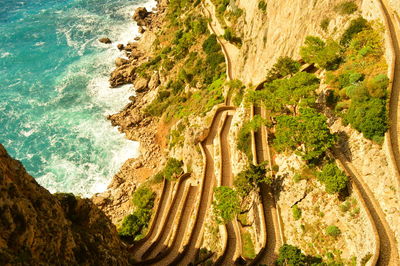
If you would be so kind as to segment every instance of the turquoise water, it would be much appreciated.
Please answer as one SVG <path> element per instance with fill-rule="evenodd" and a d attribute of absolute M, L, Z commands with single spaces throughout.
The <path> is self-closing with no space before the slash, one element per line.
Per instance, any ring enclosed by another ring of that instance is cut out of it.
<path fill-rule="evenodd" d="M 0 141 L 12 156 L 22 162 L 30 174 L 34 176 L 39 183 L 51 191 L 72 192 L 86 196 L 103 191 L 111 179 L 126 159 L 138 156 L 138 143 L 126 140 L 106 119 L 107 115 L 116 112 L 129 102 L 128 97 L 134 94 L 134 90 L 130 84 L 114 90 L 108 87 L 108 77 L 113 67 L 114 58 L 122 55 L 116 47 L 116 42 L 112 46 L 98 43 L 98 38 L 106 36 L 120 43 L 125 43 L 137 36 L 137 29 L 131 18 L 135 5 L 154 7 L 154 1 L 137 0 L 3 0 L 0 3 Z"/>

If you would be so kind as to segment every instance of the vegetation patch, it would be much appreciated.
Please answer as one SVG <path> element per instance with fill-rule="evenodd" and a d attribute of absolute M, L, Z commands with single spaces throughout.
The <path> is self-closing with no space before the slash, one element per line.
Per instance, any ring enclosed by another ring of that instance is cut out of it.
<path fill-rule="evenodd" d="M 176 180 L 184 172 L 182 166 L 183 166 L 183 162 L 174 158 L 169 158 L 167 161 L 166 165 L 161 171 L 156 174 L 153 178 L 156 182 L 161 182 L 165 179 L 172 181 L 172 180 Z"/>
<path fill-rule="evenodd" d="M 336 164 L 332 162 L 327 164 L 323 167 L 321 172 L 317 173 L 317 177 L 319 181 L 325 185 L 326 192 L 330 193 L 331 194 L 338 193 L 342 191 L 347 188 L 349 180 L 345 173 L 338 168 Z"/>
<path fill-rule="evenodd" d="M 357 4 L 353 1 L 344 1 L 335 6 L 334 10 L 341 15 L 348 15 L 352 14 L 358 10 L 358 8 Z"/>
<path fill-rule="evenodd" d="M 135 209 L 132 214 L 129 215 L 124 218 L 121 226 L 118 231 L 120 236 L 123 240 L 131 242 L 134 240 L 138 240 L 144 237 L 145 231 L 151 218 L 153 208 L 156 195 L 151 189 L 146 186 L 141 186 L 133 193 L 132 197 L 132 201 L 134 205 Z"/>
<path fill-rule="evenodd" d="M 250 164 L 248 167 L 237 175 L 234 181 L 234 185 L 238 193 L 242 198 L 247 196 L 258 187 L 261 183 L 270 184 L 273 182 L 270 176 L 267 176 L 267 172 L 265 168 L 265 164 L 255 166 L 257 165 Z"/>
<path fill-rule="evenodd" d="M 234 189 L 224 186 L 214 188 L 214 195 L 215 199 L 213 202 L 214 211 L 217 224 L 225 224 L 233 220 L 240 210 L 240 199 L 238 193 Z"/>
<path fill-rule="evenodd" d="M 242 234 L 243 248 L 243 256 L 247 259 L 254 259 L 256 256 L 253 240 L 252 242 L 251 234 L 247 231 Z"/>

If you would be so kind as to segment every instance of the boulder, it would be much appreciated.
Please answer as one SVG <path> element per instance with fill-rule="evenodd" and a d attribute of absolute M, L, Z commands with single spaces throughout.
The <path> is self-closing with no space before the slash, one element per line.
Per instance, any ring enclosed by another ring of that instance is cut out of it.
<path fill-rule="evenodd" d="M 118 87 L 118 86 L 130 83 L 134 80 L 136 67 L 128 64 L 124 64 L 117 68 L 112 72 L 109 80 L 110 82 L 110 86 L 113 88 Z"/>
<path fill-rule="evenodd" d="M 134 85 L 136 92 L 144 92 L 148 87 L 148 81 L 149 83 L 148 79 L 142 77 L 135 79 Z"/>
<path fill-rule="evenodd" d="M 125 64 L 129 64 L 130 61 L 126 59 L 122 58 L 119 58 L 119 57 L 115 60 L 115 64 L 118 68 L 119 67 Z"/>
<path fill-rule="evenodd" d="M 148 16 L 149 13 L 145 7 L 140 7 L 136 9 L 134 15 L 133 14 L 133 19 L 138 22 L 144 19 Z"/>
<path fill-rule="evenodd" d="M 124 45 L 122 44 L 118 44 L 117 47 L 119 50 L 123 50 L 124 49 Z"/>
<path fill-rule="evenodd" d="M 148 84 L 149 89 L 153 89 L 157 88 L 160 83 L 160 79 L 158 73 L 154 73 L 151 77 L 151 78 Z"/>
<path fill-rule="evenodd" d="M 99 41 L 99 42 L 107 44 L 113 43 L 112 42 L 109 38 L 105 37 L 104 38 L 100 38 Z"/>

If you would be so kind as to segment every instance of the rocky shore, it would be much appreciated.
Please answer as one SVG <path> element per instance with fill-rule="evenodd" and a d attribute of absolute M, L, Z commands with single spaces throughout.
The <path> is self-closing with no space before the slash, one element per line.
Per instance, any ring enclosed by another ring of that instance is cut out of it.
<path fill-rule="evenodd" d="M 117 46 L 120 50 L 124 52 L 126 57 L 117 58 L 115 62 L 116 67 L 110 76 L 110 87 L 113 88 L 126 84 L 131 84 L 135 87 L 136 95 L 131 97 L 131 102 L 124 107 L 120 112 L 109 116 L 108 118 L 114 126 L 118 127 L 119 131 L 125 134 L 127 139 L 140 142 L 140 156 L 135 159 L 130 159 L 126 161 L 119 171 L 113 178 L 107 190 L 103 193 L 97 194 L 92 197 L 93 202 L 106 213 L 113 223 L 118 225 L 126 214 L 132 209 L 130 198 L 132 193 L 138 185 L 154 174 L 165 159 L 163 153 L 163 149 L 165 136 L 159 136 L 157 133 L 160 127 L 158 119 L 145 116 L 142 111 L 145 106 L 156 96 L 158 86 L 166 79 L 156 72 L 150 77 L 146 77 L 140 76 L 137 70 L 140 65 L 147 62 L 151 59 L 152 52 L 150 48 L 155 39 L 155 32 L 159 30 L 162 25 L 166 7 L 166 1 L 160 0 L 157 4 L 157 12 L 149 11 L 141 7 L 136 9 L 133 18 L 137 23 L 141 37 L 125 45 L 121 44 Z"/>

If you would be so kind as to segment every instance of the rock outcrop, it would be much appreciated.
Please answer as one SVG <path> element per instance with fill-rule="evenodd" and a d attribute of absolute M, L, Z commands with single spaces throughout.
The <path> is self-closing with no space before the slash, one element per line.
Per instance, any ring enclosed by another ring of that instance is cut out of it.
<path fill-rule="evenodd" d="M 119 239 L 115 227 L 105 215 L 88 199 L 82 199 L 70 194 L 51 194 L 37 183 L 26 171 L 21 163 L 11 158 L 0 143 L 0 265 L 128 265 L 128 254 L 125 247 Z"/>
<path fill-rule="evenodd" d="M 104 38 L 100 38 L 99 41 L 99 42 L 107 44 L 111 44 L 112 42 L 109 38 L 105 37 Z"/>

